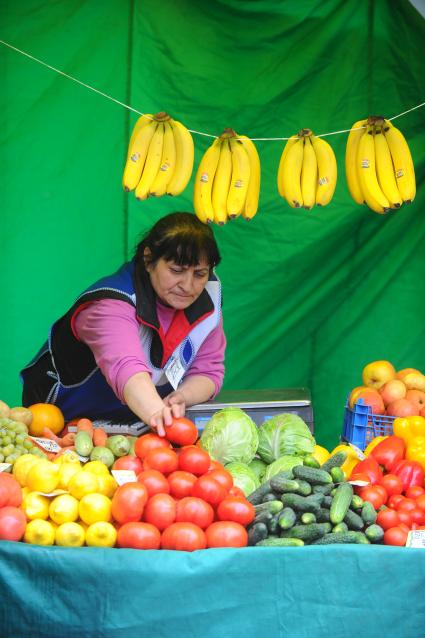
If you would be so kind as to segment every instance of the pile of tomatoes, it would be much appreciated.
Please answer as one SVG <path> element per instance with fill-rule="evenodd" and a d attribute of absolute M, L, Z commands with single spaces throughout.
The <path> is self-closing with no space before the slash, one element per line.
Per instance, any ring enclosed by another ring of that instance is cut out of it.
<path fill-rule="evenodd" d="M 167 427 L 167 439 L 151 433 L 140 436 L 135 445 L 135 457 L 124 457 L 116 462 L 115 469 L 133 469 L 137 476 L 137 481 L 123 484 L 116 491 L 112 499 L 112 515 L 118 527 L 117 543 L 118 547 L 145 549 L 163 549 L 188 551 L 218 547 L 245 547 L 248 541 L 246 526 L 255 518 L 255 509 L 238 487 L 234 486 L 231 474 L 219 463 L 212 460 L 207 452 L 192 442 L 194 438 L 184 434 L 179 437 Z M 169 437 L 182 447 L 173 448 Z M 175 421 L 190 421 L 187 419 L 175 419 Z"/>

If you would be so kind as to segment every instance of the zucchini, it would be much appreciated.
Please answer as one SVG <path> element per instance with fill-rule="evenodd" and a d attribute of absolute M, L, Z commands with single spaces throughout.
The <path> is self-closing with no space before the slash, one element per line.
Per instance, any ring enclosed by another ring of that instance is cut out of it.
<path fill-rule="evenodd" d="M 298 484 L 298 488 L 293 490 L 294 492 L 303 496 L 307 496 L 311 494 L 312 492 L 312 486 L 308 482 L 301 479 L 296 480 Z"/>
<path fill-rule="evenodd" d="M 267 481 L 263 484 L 253 492 L 247 496 L 247 500 L 253 505 L 257 505 L 262 503 L 263 499 L 266 495 L 272 491 L 270 484 L 270 481 Z"/>
<path fill-rule="evenodd" d="M 254 506 L 255 511 L 256 515 L 260 513 L 265 511 L 269 512 L 273 515 L 277 513 L 283 509 L 283 504 L 281 500 L 273 500 L 271 501 L 264 502 Z"/>
<path fill-rule="evenodd" d="M 273 490 L 280 493 L 287 492 L 295 492 L 299 487 L 299 482 L 293 479 L 281 478 L 278 474 L 270 479 L 270 484 Z"/>
<path fill-rule="evenodd" d="M 350 506 L 351 509 L 358 510 L 362 509 L 364 502 L 362 498 L 358 495 L 357 494 L 353 494 L 353 495 Z"/>
<path fill-rule="evenodd" d="M 321 465 L 321 469 L 328 472 L 334 467 L 341 467 L 347 458 L 347 453 L 341 450 L 329 457 L 329 458 L 325 463 Z"/>
<path fill-rule="evenodd" d="M 312 523 L 305 525 L 295 525 L 289 530 L 282 532 L 281 537 L 292 538 L 297 538 L 303 540 L 306 544 L 318 539 L 322 537 L 327 533 L 331 532 L 331 525 L 328 523 Z"/>
<path fill-rule="evenodd" d="M 296 547 L 303 546 L 304 542 L 300 539 L 296 538 L 285 538 L 279 537 L 281 538 L 269 538 L 259 541 L 255 546 L 268 547 Z"/>
<path fill-rule="evenodd" d="M 260 522 L 253 525 L 248 531 L 248 545 L 252 546 L 257 544 L 258 542 L 267 538 L 268 534 L 268 529 L 265 524 Z"/>
<path fill-rule="evenodd" d="M 345 474 L 341 467 L 337 466 L 332 468 L 331 467 L 330 473 L 332 477 L 334 483 L 340 483 L 345 481 Z"/>
<path fill-rule="evenodd" d="M 285 507 L 279 514 L 278 522 L 280 529 L 286 530 L 290 528 L 295 524 L 296 520 L 296 514 L 293 509 L 289 507 Z"/>
<path fill-rule="evenodd" d="M 317 522 L 321 523 L 330 522 L 330 514 L 329 509 L 323 508 L 321 508 L 315 513 Z"/>
<path fill-rule="evenodd" d="M 343 544 L 367 544 L 370 542 L 362 532 L 354 531 L 345 531 L 347 532 L 330 533 L 326 534 L 322 537 L 312 543 L 314 545 Z"/>
<path fill-rule="evenodd" d="M 330 474 L 322 469 L 318 469 L 301 465 L 293 467 L 293 473 L 296 479 L 301 479 L 307 481 L 311 484 L 325 484 L 332 483 L 332 478 Z"/>
<path fill-rule="evenodd" d="M 337 524 L 332 528 L 332 533 L 337 533 L 344 532 L 348 531 L 348 527 L 346 523 L 345 522 L 341 522 Z"/>
<path fill-rule="evenodd" d="M 379 543 L 383 541 L 384 535 L 384 531 L 382 527 L 376 524 L 372 524 L 365 528 L 364 533 L 368 540 L 372 543 Z"/>
<path fill-rule="evenodd" d="M 366 526 L 372 525 L 376 522 L 377 512 L 371 502 L 365 501 L 362 507 L 361 512 L 361 516 Z"/>
<path fill-rule="evenodd" d="M 329 484 L 323 485 L 313 485 L 312 488 L 312 492 L 315 493 L 321 493 L 325 495 L 330 495 L 331 492 L 334 488 L 333 482 Z"/>
<path fill-rule="evenodd" d="M 305 524 L 305 525 L 317 522 L 316 519 L 316 515 L 311 512 L 305 512 L 300 516 L 301 523 Z"/>
<path fill-rule="evenodd" d="M 353 494 L 353 486 L 349 483 L 345 482 L 339 484 L 337 488 L 330 507 L 330 520 L 334 525 L 342 522 L 349 509 L 349 508 Z"/>
<path fill-rule="evenodd" d="M 353 511 L 349 509 L 344 517 L 344 521 L 348 526 L 349 530 L 359 531 L 363 529 L 364 525 L 363 519 L 357 514 Z"/>
<path fill-rule="evenodd" d="M 322 501 L 325 497 L 321 494 L 317 494 L 308 496 L 301 496 L 297 494 L 288 493 L 284 493 L 281 498 L 281 501 L 284 507 L 290 507 L 299 512 L 311 512 L 316 513 L 320 509 Z"/>

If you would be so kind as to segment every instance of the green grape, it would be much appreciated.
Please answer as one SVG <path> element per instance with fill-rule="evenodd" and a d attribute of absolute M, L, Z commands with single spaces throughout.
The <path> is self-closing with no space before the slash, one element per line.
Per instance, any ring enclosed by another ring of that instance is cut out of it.
<path fill-rule="evenodd" d="M 16 433 L 21 434 L 28 434 L 28 430 L 27 426 L 23 423 L 17 423 L 17 425 L 15 429 Z"/>
<path fill-rule="evenodd" d="M 14 445 L 10 444 L 9 444 L 5 446 L 4 445 L 2 451 L 3 453 L 6 457 L 14 452 Z"/>
<path fill-rule="evenodd" d="M 12 439 L 14 438 L 10 435 L 3 437 L 3 445 L 5 446 L 11 444 L 14 439 Z"/>
<path fill-rule="evenodd" d="M 26 437 L 25 434 L 21 433 L 23 434 L 17 434 L 15 438 L 15 444 L 20 445 L 22 445 L 25 440 Z"/>
<path fill-rule="evenodd" d="M 4 458 L 5 458 L 3 454 L 0 452 L 0 463 L 4 462 Z"/>
<path fill-rule="evenodd" d="M 19 456 L 19 454 L 14 453 L 9 455 L 5 458 L 5 462 L 13 464 Z"/>
<path fill-rule="evenodd" d="M 30 450 L 34 447 L 32 441 L 28 439 L 25 439 L 23 442 L 23 446 L 26 450 Z"/>

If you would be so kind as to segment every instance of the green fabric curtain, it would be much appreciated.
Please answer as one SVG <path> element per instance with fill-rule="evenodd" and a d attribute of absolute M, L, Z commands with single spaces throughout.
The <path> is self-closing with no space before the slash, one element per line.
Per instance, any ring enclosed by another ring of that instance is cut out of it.
<path fill-rule="evenodd" d="M 408 1 L 394 1 L 220 0 L 162 0 L 60 0 L 54 3 L 4 0 L 1 4 L 1 38 L 144 113 L 165 110 L 191 129 L 216 135 L 229 126 L 250 137 L 288 137 L 304 126 L 319 134 L 347 129 L 357 120 L 374 113 L 392 117 L 424 101 L 424 20 Z M 224 257 L 218 271 L 223 283 L 225 328 L 228 340 L 225 389 L 308 387 L 312 392 L 318 443 L 335 445 L 342 426 L 345 396 L 359 382 L 363 365 L 375 359 L 389 359 L 397 367 L 425 368 L 424 321 L 425 276 L 424 109 L 418 109 L 394 121 L 409 140 L 416 169 L 418 193 L 415 203 L 383 217 L 353 203 L 347 191 L 344 172 L 345 133 L 327 137 L 337 155 L 339 178 L 333 202 L 324 209 L 293 210 L 277 195 L 276 174 L 283 141 L 258 141 L 262 168 L 260 211 L 251 224 L 239 219 L 214 230 Z M 191 210 L 193 181 L 180 197 L 139 202 L 121 191 L 121 176 L 129 135 L 138 115 L 1 45 L 2 91 L 0 142 L 2 199 L 0 268 L 3 297 L 1 343 L 0 397 L 12 405 L 20 404 L 19 369 L 31 358 L 47 334 L 51 322 L 63 312 L 84 287 L 131 256 L 139 235 L 161 216 L 173 210 Z M 196 165 L 212 139 L 194 134 Z"/>

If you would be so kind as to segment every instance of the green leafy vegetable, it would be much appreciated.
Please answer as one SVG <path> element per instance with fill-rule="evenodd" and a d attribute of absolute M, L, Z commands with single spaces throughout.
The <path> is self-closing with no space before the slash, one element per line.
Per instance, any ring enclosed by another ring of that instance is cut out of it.
<path fill-rule="evenodd" d="M 249 464 L 249 466 L 254 472 L 258 477 L 260 481 L 261 482 L 266 470 L 268 466 L 267 465 L 264 461 L 259 458 L 255 457 Z"/>
<path fill-rule="evenodd" d="M 257 453 L 266 463 L 270 464 L 281 456 L 288 455 L 304 456 L 312 453 L 315 441 L 306 423 L 297 415 L 285 413 L 273 417 L 263 423 L 259 430 L 259 442 Z"/>
<path fill-rule="evenodd" d="M 266 470 L 263 478 L 263 482 L 267 481 L 273 476 L 281 472 L 289 470 L 298 465 L 302 465 L 303 463 L 302 457 L 298 456 L 288 455 L 284 455 L 276 460 L 272 463 L 266 467 Z"/>
<path fill-rule="evenodd" d="M 253 470 L 247 464 L 238 462 L 233 462 L 225 465 L 226 470 L 232 473 L 234 484 L 243 491 L 246 497 L 260 486 L 260 480 Z"/>
<path fill-rule="evenodd" d="M 206 425 L 201 437 L 201 446 L 210 454 L 211 458 L 224 464 L 235 462 L 250 463 L 256 453 L 258 445 L 258 430 L 253 420 L 242 410 L 236 407 L 229 407 L 218 411 L 213 415 Z"/>

